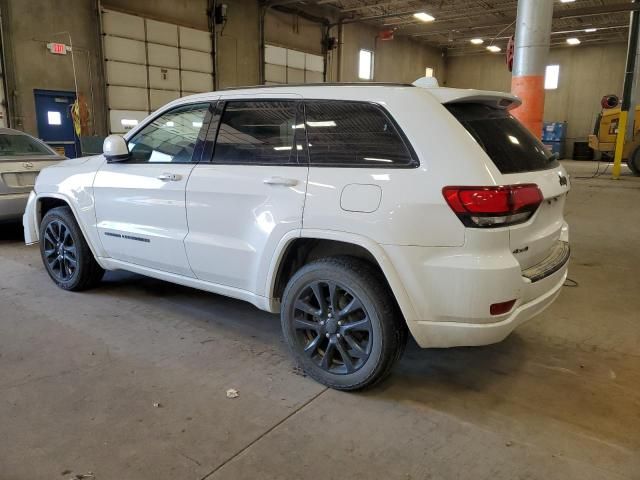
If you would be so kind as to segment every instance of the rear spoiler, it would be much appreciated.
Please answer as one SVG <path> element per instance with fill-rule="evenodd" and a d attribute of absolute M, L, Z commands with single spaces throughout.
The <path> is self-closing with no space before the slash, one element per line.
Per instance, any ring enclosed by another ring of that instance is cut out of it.
<path fill-rule="evenodd" d="M 509 93 L 501 92 L 470 89 L 463 89 L 439 87 L 437 80 L 432 77 L 424 77 L 417 80 L 413 83 L 414 86 L 425 89 L 439 101 L 443 104 L 464 103 L 478 103 L 487 105 L 499 109 L 510 110 L 521 105 L 522 102 L 520 98 Z"/>

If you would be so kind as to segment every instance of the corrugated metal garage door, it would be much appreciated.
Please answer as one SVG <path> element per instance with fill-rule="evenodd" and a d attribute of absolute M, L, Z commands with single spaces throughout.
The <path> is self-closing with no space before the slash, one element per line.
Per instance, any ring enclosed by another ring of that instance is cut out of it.
<path fill-rule="evenodd" d="M 321 55 L 316 55 L 272 45 L 265 45 L 265 84 L 308 83 L 320 83 L 324 81 L 324 59 Z"/>
<path fill-rule="evenodd" d="M 134 126 L 151 112 L 172 100 L 186 95 L 213 90 L 213 64 L 211 52 L 211 36 L 208 32 L 109 10 L 102 10 L 102 22 L 110 130 L 111 133 L 123 133 Z"/>

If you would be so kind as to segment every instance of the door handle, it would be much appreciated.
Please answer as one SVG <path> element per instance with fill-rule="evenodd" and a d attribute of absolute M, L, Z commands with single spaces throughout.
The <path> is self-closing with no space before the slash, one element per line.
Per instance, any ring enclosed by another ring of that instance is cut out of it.
<path fill-rule="evenodd" d="M 285 186 L 296 186 L 299 182 L 297 179 L 274 176 L 275 177 L 270 177 L 264 180 L 264 184 L 276 186 L 278 185 Z"/>
<path fill-rule="evenodd" d="M 157 178 L 162 181 L 178 181 L 182 179 L 182 175 L 169 173 L 161 173 Z"/>

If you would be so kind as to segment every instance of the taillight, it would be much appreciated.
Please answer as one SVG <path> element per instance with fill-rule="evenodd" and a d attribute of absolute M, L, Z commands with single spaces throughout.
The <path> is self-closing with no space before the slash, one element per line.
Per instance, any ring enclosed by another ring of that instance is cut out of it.
<path fill-rule="evenodd" d="M 443 188 L 443 195 L 448 204 L 466 227 L 496 228 L 525 222 L 531 217 L 543 200 L 543 195 L 536 184 L 520 184 L 519 185 L 480 187 L 454 186 Z"/>

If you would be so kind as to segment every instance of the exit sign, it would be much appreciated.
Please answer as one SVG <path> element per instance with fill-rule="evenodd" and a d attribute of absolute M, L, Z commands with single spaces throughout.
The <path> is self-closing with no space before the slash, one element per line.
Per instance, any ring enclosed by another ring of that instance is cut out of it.
<path fill-rule="evenodd" d="M 49 43 L 48 42 L 47 47 L 52 54 L 62 55 L 66 55 L 67 53 L 70 49 L 66 44 L 60 43 Z"/>

